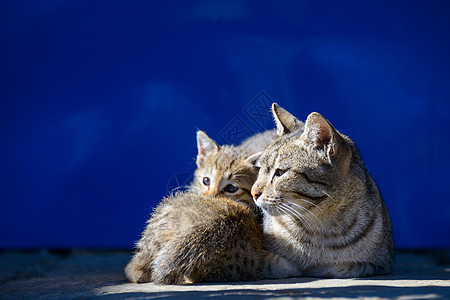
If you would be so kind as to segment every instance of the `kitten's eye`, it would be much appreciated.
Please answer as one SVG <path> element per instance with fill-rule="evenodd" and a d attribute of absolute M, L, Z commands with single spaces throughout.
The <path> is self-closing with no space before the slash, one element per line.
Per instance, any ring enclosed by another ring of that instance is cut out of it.
<path fill-rule="evenodd" d="M 225 192 L 231 193 L 235 193 L 239 188 L 231 184 L 227 185 L 224 189 Z"/>
<path fill-rule="evenodd" d="M 210 179 L 208 177 L 204 177 L 203 180 L 203 184 L 207 186 L 211 185 L 210 184 Z"/>
<path fill-rule="evenodd" d="M 279 177 L 283 175 L 287 170 L 277 169 L 276 168 L 274 175 L 275 176 Z"/>

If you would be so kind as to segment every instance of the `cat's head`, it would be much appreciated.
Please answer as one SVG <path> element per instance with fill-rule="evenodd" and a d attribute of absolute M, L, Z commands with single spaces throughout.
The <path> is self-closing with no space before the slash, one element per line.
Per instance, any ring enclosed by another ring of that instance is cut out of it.
<path fill-rule="evenodd" d="M 251 158 L 245 153 L 238 148 L 230 145 L 226 145 L 220 146 L 204 132 L 199 130 L 197 133 L 197 144 L 198 152 L 196 160 L 197 169 L 194 174 L 194 178 L 190 186 L 190 190 L 209 195 L 223 195 L 234 200 L 245 203 L 253 208 L 254 205 L 250 191 L 253 184 L 256 179 L 256 172 L 251 163 Z"/>
<path fill-rule="evenodd" d="M 338 181 L 348 173 L 351 154 L 347 138 L 340 134 L 324 117 L 317 113 L 310 113 L 304 125 L 295 117 L 274 103 L 271 108 L 277 127 L 277 131 L 280 137 L 277 142 L 268 147 L 255 164 L 259 169 L 258 177 L 252 189 L 253 198 L 257 205 L 270 215 L 289 214 L 295 211 L 304 213 L 333 200 L 329 190 L 339 185 Z"/>

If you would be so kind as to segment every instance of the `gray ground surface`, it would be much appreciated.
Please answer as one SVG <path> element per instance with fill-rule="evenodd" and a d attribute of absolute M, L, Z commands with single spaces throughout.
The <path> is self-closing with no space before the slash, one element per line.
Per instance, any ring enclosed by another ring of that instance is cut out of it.
<path fill-rule="evenodd" d="M 441 251 L 412 252 L 408 251 L 397 252 L 394 273 L 387 276 L 379 276 L 360 279 L 336 279 L 296 278 L 284 280 L 268 280 L 253 282 L 190 285 L 186 286 L 162 286 L 151 284 L 132 284 L 127 282 L 123 275 L 123 270 L 131 255 L 129 251 L 86 251 L 74 250 L 63 252 L 33 251 L 29 252 L 7 251 L 0 252 L 0 299 L 78 299 L 95 298 L 118 299 L 157 299 L 170 297 L 182 299 L 195 299 L 205 297 L 219 297 L 249 299 L 259 298 L 280 299 L 354 299 L 359 298 L 382 299 L 450 299 L 450 251 Z"/>

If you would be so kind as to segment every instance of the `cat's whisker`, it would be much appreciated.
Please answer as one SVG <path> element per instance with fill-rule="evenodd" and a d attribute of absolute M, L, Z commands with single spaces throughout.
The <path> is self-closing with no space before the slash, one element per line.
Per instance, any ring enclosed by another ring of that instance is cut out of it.
<path fill-rule="evenodd" d="M 280 209 L 276 206 L 272 206 L 274 207 L 271 207 L 271 209 L 276 210 L 280 215 L 281 213 Z M 273 212 L 272 210 L 271 214 Z"/>
<path fill-rule="evenodd" d="M 280 204 L 279 208 L 289 215 L 295 218 L 295 217 L 301 221 L 308 227 L 311 232 L 316 233 L 316 232 L 312 227 L 305 216 L 299 212 L 288 206 L 284 203 L 280 203 Z"/>
<path fill-rule="evenodd" d="M 273 214 L 274 210 L 275 211 L 279 214 L 281 214 L 281 213 L 277 206 L 275 205 L 270 205 L 268 206 L 267 207 L 267 208 L 269 212 L 269 214 Z"/>
<path fill-rule="evenodd" d="M 291 207 L 286 206 L 286 208 L 287 208 L 294 213 L 295 212 L 297 216 L 302 216 L 303 223 L 307 226 L 309 230 L 315 234 L 317 233 L 315 229 L 313 227 L 311 223 L 307 217 L 303 214 L 297 211 Z"/>
<path fill-rule="evenodd" d="M 304 217 L 302 216 L 297 212 L 293 212 L 292 210 L 288 210 L 287 207 L 282 204 L 281 203 L 278 207 L 277 205 L 277 209 L 281 210 L 281 211 L 290 216 L 302 220 L 300 221 L 304 221 Z"/>
<path fill-rule="evenodd" d="M 329 197 L 330 199 L 334 200 L 334 198 L 325 191 L 323 189 L 322 191 L 324 194 L 325 195 Z"/>
<path fill-rule="evenodd" d="M 319 210 L 323 212 L 323 209 L 319 207 L 319 206 L 312 202 L 308 200 L 302 198 L 298 198 L 295 200 L 300 200 L 310 204 L 319 209 Z M 292 200 L 288 201 L 291 202 L 292 202 Z"/>
<path fill-rule="evenodd" d="M 288 202 L 288 203 L 296 206 L 301 209 L 301 210 L 309 213 L 315 216 L 315 214 L 306 208 L 299 204 L 291 201 Z"/>
<path fill-rule="evenodd" d="M 324 229 L 323 223 L 322 222 L 313 212 L 297 203 L 293 202 L 287 202 L 290 204 L 294 205 L 298 207 L 304 211 L 310 214 L 318 221 L 320 225 L 322 230 Z M 304 199 L 299 199 L 302 200 Z"/>
<path fill-rule="evenodd" d="M 312 228 L 311 223 L 307 216 L 299 212 L 298 213 L 305 217 L 307 223 L 308 223 L 310 229 L 315 233 L 317 232 Z M 315 218 L 317 218 L 314 214 L 307 209 L 295 203 L 293 204 L 295 204 L 303 210 L 301 211 L 312 214 Z M 296 208 L 290 207 L 286 204 L 290 209 L 297 212 L 298 211 L 294 209 Z M 320 220 L 319 221 L 320 223 Z"/>

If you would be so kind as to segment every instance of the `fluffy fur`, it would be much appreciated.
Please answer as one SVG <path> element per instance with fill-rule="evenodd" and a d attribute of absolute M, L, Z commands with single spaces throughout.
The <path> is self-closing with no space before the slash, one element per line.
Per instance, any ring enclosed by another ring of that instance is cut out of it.
<path fill-rule="evenodd" d="M 174 194 L 163 199 L 154 211 L 137 245 L 135 254 L 125 270 L 126 277 L 132 282 L 142 283 L 152 281 L 159 284 L 184 284 L 204 282 L 247 281 L 262 278 L 263 261 L 262 248 L 262 228 L 248 207 L 222 196 L 211 197 L 206 195 L 190 192 Z"/>
<path fill-rule="evenodd" d="M 255 280 L 262 277 L 263 262 L 261 214 L 251 198 L 250 189 L 256 179 L 256 173 L 253 167 L 252 154 L 256 151 L 263 151 L 276 136 L 273 131 L 256 135 L 247 139 L 240 146 L 218 145 L 202 131 L 197 131 L 198 154 L 196 159 L 197 167 L 193 181 L 189 188 L 190 192 L 176 194 L 164 199 L 157 207 L 149 220 L 146 228 L 136 246 L 135 254 L 125 270 L 126 276 L 130 281 L 139 283 L 152 281 L 162 284 L 183 284 L 203 282 Z"/>

